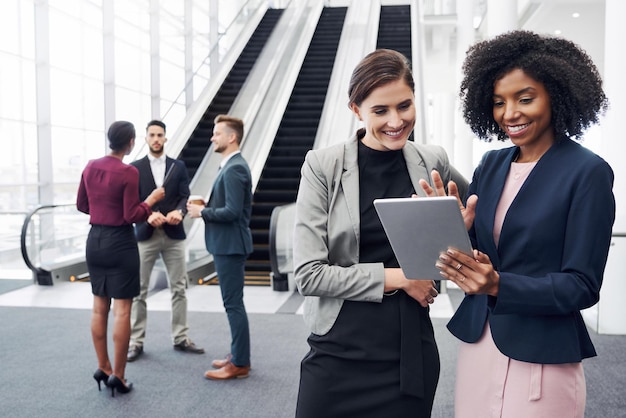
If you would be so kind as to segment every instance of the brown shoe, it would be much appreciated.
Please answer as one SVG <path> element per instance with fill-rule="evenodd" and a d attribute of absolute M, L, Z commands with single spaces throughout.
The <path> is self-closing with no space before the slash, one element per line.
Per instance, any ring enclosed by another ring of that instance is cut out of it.
<path fill-rule="evenodd" d="M 239 367 L 228 361 L 225 366 L 217 370 L 210 370 L 205 372 L 204 377 L 208 379 L 219 380 L 225 380 L 235 378 L 245 378 L 249 376 L 250 366 Z"/>
<path fill-rule="evenodd" d="M 232 359 L 232 354 L 228 354 L 225 359 L 217 359 L 212 361 L 212 367 L 215 369 L 219 369 L 225 367 L 227 363 L 231 361 Z M 250 370 L 251 369 L 251 365 L 249 365 Z"/>
<path fill-rule="evenodd" d="M 228 354 L 225 359 L 217 359 L 212 361 L 212 366 L 214 369 L 218 369 L 222 368 L 226 366 L 226 364 L 230 362 L 232 358 L 232 354 Z"/>

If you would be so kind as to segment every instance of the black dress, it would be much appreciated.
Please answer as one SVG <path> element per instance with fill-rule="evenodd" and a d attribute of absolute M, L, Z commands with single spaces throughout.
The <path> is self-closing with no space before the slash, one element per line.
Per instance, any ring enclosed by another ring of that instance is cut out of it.
<path fill-rule="evenodd" d="M 331 330 L 323 336 L 312 334 L 307 338 L 311 349 L 302 362 L 300 387 L 296 414 L 297 418 L 342 417 L 430 417 L 439 374 L 439 356 L 428 310 L 401 290 L 384 297 L 382 303 L 344 301 L 341 311 Z M 385 267 L 399 267 L 373 206 L 373 199 L 385 197 L 409 197 L 414 191 L 407 170 L 402 151 L 378 151 L 370 149 L 359 142 L 361 240 L 360 245 L 360 262 L 383 262 Z"/>

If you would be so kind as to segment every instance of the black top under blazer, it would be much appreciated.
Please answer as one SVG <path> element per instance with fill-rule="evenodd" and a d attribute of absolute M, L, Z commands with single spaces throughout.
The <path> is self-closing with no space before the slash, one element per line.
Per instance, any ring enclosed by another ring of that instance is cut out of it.
<path fill-rule="evenodd" d="M 487 254 L 500 276 L 498 297 L 483 295 L 466 296 L 448 324 L 449 330 L 462 341 L 473 343 L 480 338 L 488 319 L 494 343 L 503 354 L 516 360 L 545 364 L 572 363 L 597 355 L 579 311 L 597 303 L 608 253 L 615 214 L 615 203 L 612 191 L 614 175 L 609 165 L 601 158 L 572 140 L 567 139 L 556 143 L 541 157 L 511 204 L 504 220 L 498 245 L 494 242 L 493 231 L 495 213 L 511 163 L 518 154 L 518 147 L 487 152 L 475 171 L 468 195 L 478 194 L 475 222 L 470 234 L 474 247 Z"/>
<path fill-rule="evenodd" d="M 158 211 L 165 215 L 173 210 L 181 210 L 184 217 L 187 211 L 186 206 L 190 193 L 188 172 L 184 162 L 166 156 L 166 165 L 165 174 L 169 173 L 173 165 L 175 166 L 168 179 L 166 184 L 162 185 L 165 189 L 165 197 L 152 207 L 152 211 Z M 156 187 L 148 156 L 130 163 L 139 170 L 139 184 L 140 200 L 145 200 Z M 161 227 L 170 239 L 185 239 L 186 235 L 182 221 L 177 225 L 165 224 Z M 135 224 L 135 233 L 138 241 L 144 241 L 149 239 L 153 235 L 154 227 L 150 226 L 147 221 Z"/>

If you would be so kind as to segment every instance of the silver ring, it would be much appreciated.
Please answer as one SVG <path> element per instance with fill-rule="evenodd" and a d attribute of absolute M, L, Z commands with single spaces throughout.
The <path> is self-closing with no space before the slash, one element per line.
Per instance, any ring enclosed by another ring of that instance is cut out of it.
<path fill-rule="evenodd" d="M 454 268 L 458 271 L 460 271 L 460 269 L 461 269 L 463 265 L 460 263 Z"/>
<path fill-rule="evenodd" d="M 466 277 L 465 276 L 461 276 L 460 281 L 462 283 L 465 281 Z"/>

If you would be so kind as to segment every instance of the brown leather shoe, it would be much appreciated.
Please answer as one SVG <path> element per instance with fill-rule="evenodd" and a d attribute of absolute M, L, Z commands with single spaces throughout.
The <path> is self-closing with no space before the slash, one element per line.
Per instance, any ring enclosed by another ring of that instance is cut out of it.
<path fill-rule="evenodd" d="M 218 369 L 222 368 L 226 366 L 226 364 L 230 362 L 232 358 L 232 354 L 228 354 L 225 359 L 217 359 L 212 361 L 212 366 L 214 369 Z"/>
<path fill-rule="evenodd" d="M 227 365 L 226 364 L 232 360 L 232 354 L 228 354 L 225 359 L 217 359 L 212 361 L 212 366 L 214 369 L 218 369 L 222 368 Z M 249 365 L 250 370 L 251 369 L 251 365 Z"/>
<path fill-rule="evenodd" d="M 239 367 L 228 361 L 225 366 L 217 370 L 210 370 L 205 372 L 204 377 L 208 379 L 217 380 L 225 380 L 235 378 L 245 378 L 249 376 L 250 366 Z"/>

